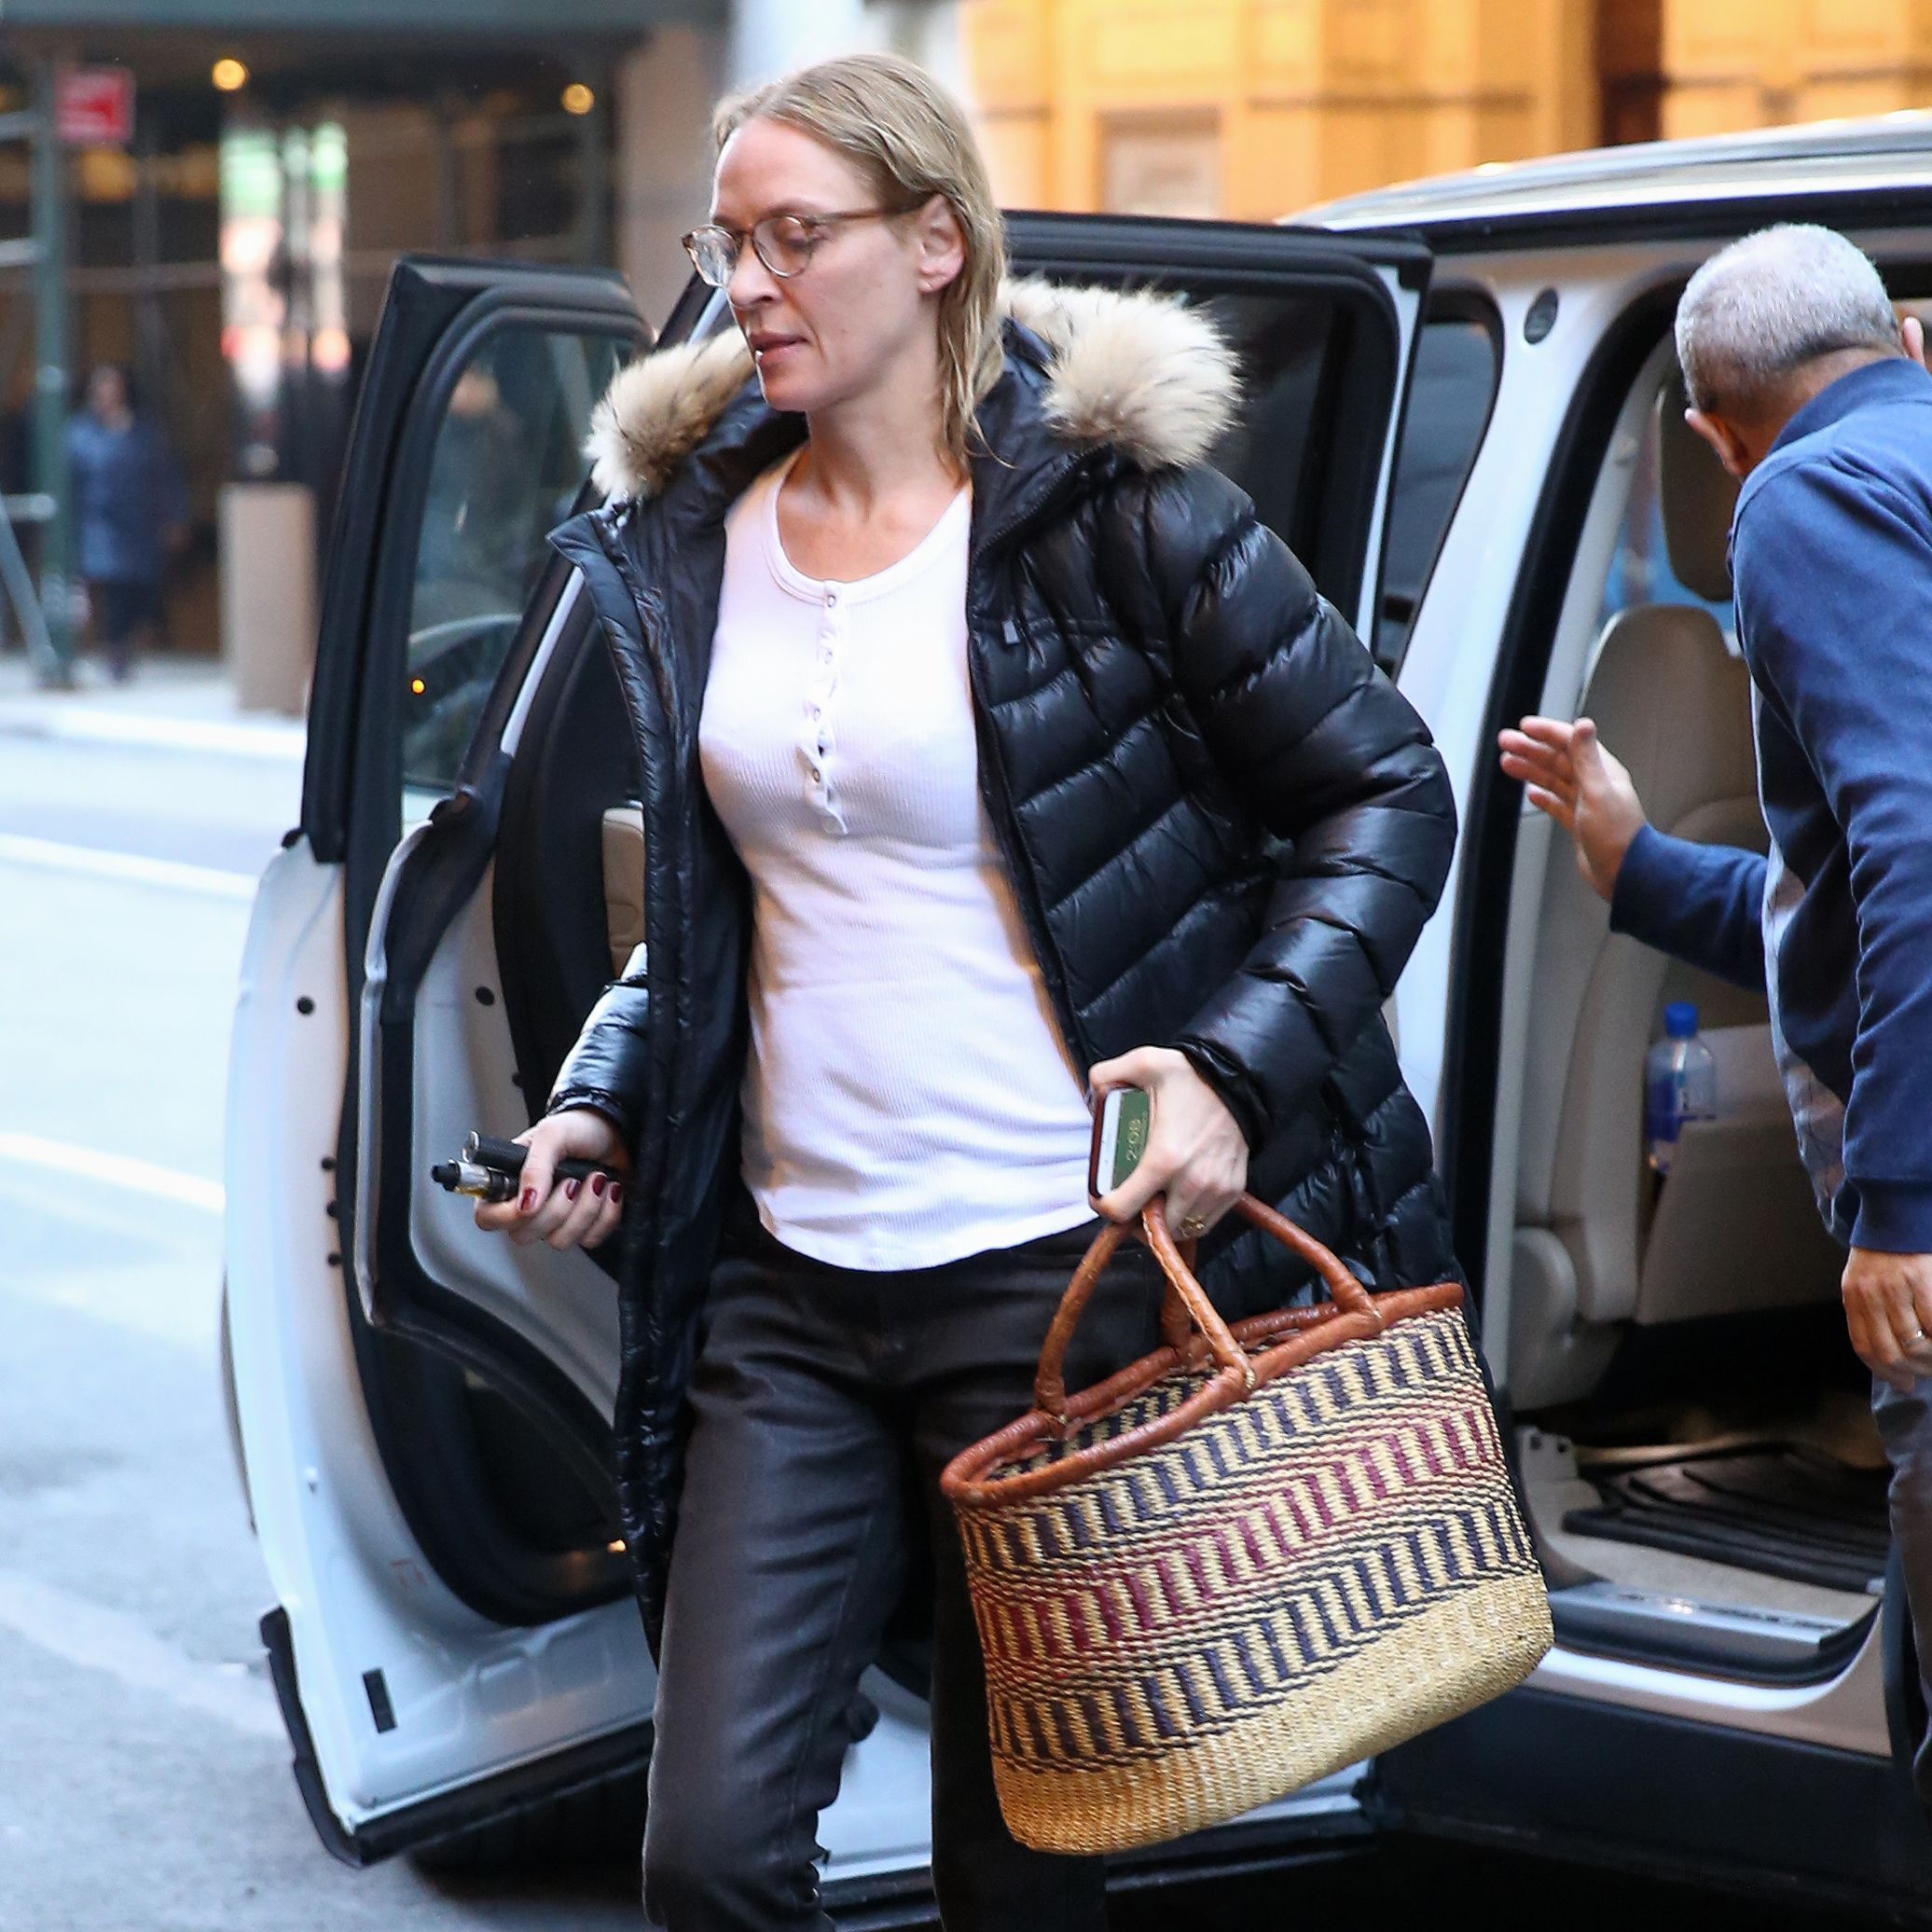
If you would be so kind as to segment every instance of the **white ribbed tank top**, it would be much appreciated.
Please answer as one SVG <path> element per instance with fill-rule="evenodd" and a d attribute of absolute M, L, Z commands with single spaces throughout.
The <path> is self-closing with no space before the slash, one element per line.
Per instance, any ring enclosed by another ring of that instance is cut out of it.
<path fill-rule="evenodd" d="M 727 518 L 725 568 L 699 734 L 703 780 L 752 881 L 754 925 L 750 976 L 751 1052 L 743 1086 L 743 1173 L 766 1228 L 788 1248 L 830 1263 L 875 1271 L 924 1267 L 1066 1229 L 1087 1218 L 1085 1083 L 1064 1046 L 981 800 L 964 619 L 971 498 L 963 489 L 918 547 L 884 572 L 848 584 L 813 580 L 794 569 L 783 552 L 776 509 L 788 459 L 749 489 Z"/>

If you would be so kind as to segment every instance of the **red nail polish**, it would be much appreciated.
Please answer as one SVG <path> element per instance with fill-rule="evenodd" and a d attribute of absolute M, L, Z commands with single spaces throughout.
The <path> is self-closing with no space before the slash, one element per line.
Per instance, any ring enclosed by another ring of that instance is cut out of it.
<path fill-rule="evenodd" d="M 606 1188 L 606 1177 L 600 1172 L 591 1177 L 590 1184 L 593 1196 L 600 1197 L 604 1194 Z"/>
<path fill-rule="evenodd" d="M 532 1188 L 526 1188 L 521 1194 L 518 1204 L 520 1212 L 526 1214 L 533 1210 L 537 1202 L 536 1191 Z"/>
<path fill-rule="evenodd" d="M 578 1179 L 573 1178 L 566 1181 L 564 1190 L 567 1200 L 574 1200 L 580 1189 L 581 1183 Z"/>
<path fill-rule="evenodd" d="M 614 1206 L 620 1205 L 623 1197 L 623 1186 L 621 1182 L 614 1182 L 612 1186 L 610 1195 L 611 1204 Z"/>

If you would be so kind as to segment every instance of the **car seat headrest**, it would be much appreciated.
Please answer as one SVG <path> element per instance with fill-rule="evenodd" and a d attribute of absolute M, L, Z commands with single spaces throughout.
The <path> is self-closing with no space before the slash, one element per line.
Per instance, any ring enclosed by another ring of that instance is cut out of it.
<path fill-rule="evenodd" d="M 1683 420 L 1688 401 L 1680 374 L 1671 374 L 1658 398 L 1661 504 L 1669 563 L 1676 577 L 1701 599 L 1727 601 L 1732 594 L 1728 559 L 1728 538 L 1738 487 L 1710 448 Z"/>

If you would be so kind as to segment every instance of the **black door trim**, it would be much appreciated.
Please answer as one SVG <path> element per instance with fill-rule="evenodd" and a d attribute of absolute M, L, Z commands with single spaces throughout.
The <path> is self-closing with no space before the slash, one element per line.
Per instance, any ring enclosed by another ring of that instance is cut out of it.
<path fill-rule="evenodd" d="M 1751 1894 L 1896 1912 L 1914 1923 L 1932 1924 L 1932 1834 L 1890 1760 L 1531 1688 L 1519 1689 L 1378 1759 L 1371 1809 L 1381 1825 Z"/>

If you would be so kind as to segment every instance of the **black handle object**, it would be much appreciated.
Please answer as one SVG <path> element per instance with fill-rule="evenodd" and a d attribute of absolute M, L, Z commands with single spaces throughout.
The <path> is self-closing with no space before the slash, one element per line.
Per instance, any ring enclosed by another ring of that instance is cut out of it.
<path fill-rule="evenodd" d="M 461 1153 L 455 1160 L 433 1165 L 430 1179 L 448 1191 L 473 1195 L 490 1202 L 502 1202 L 515 1197 L 528 1149 L 519 1142 L 473 1132 L 466 1138 Z M 597 1163 L 571 1156 L 556 1164 L 556 1179 L 586 1180 L 594 1174 L 610 1171 Z"/>

